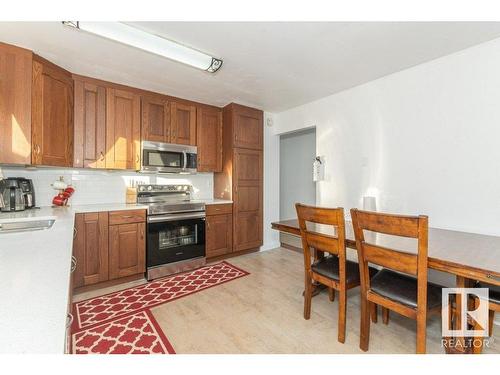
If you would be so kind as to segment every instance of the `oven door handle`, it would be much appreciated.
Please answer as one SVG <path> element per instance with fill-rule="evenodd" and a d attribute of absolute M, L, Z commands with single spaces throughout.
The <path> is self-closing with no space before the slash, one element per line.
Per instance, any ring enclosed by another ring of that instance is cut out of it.
<path fill-rule="evenodd" d="M 147 222 L 150 223 L 166 222 L 182 220 L 189 219 L 205 218 L 206 217 L 205 212 L 198 212 L 196 213 L 175 214 L 156 216 L 150 216 L 147 218 Z"/>

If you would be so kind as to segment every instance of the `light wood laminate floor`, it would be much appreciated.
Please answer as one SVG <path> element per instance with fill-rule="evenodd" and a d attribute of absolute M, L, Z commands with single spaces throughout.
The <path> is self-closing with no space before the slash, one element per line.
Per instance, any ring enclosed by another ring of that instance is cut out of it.
<path fill-rule="evenodd" d="M 326 291 L 313 298 L 311 320 L 303 320 L 303 259 L 301 254 L 282 248 L 278 249 L 231 258 L 227 261 L 249 272 L 248 276 L 223 284 L 153 308 L 152 312 L 177 353 L 346 353 L 361 354 L 359 347 L 359 289 L 355 288 L 348 293 L 346 343 L 341 345 L 337 340 L 338 301 L 330 302 Z M 416 327 L 415 321 L 391 313 L 389 326 L 384 325 L 379 313 L 379 323 L 371 325 L 370 348 L 369 353 L 415 353 Z M 445 353 L 441 346 L 441 317 L 433 316 L 428 323 L 427 353 Z M 132 286 L 139 282 L 135 282 L 78 295 L 74 300 L 80 300 Z M 485 353 L 500 353 L 500 327 L 495 326 L 495 333 Z"/>

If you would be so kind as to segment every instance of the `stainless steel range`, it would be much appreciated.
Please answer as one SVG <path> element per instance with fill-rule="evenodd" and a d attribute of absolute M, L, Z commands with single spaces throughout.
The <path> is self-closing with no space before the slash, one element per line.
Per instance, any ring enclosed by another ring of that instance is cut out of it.
<path fill-rule="evenodd" d="M 191 185 L 139 185 L 137 203 L 148 204 L 147 217 L 147 249 L 146 253 L 147 275 L 148 280 L 200 267 L 206 263 L 205 252 L 205 203 L 191 200 L 192 190 Z"/>

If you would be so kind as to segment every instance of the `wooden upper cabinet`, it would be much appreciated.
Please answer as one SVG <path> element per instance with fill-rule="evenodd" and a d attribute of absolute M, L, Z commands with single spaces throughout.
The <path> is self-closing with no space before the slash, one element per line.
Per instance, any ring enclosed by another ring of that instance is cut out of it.
<path fill-rule="evenodd" d="M 106 163 L 105 157 L 106 149 L 106 88 L 83 80 L 75 79 L 74 84 L 74 155 L 73 166 L 83 168 L 106 168 Z"/>
<path fill-rule="evenodd" d="M 190 145 L 196 145 L 196 106 L 184 104 L 176 102 L 172 102 L 171 107 L 171 143 Z"/>
<path fill-rule="evenodd" d="M 263 111 L 236 104 L 231 104 L 232 108 L 233 136 L 233 146 L 239 148 L 243 148 L 259 150 L 263 150 Z"/>
<path fill-rule="evenodd" d="M 140 96 L 132 92 L 113 88 L 107 88 L 106 93 L 106 168 L 117 169 L 129 169 L 140 170 Z"/>
<path fill-rule="evenodd" d="M 198 167 L 198 172 L 220 172 L 222 169 L 222 112 L 221 110 L 202 107 L 198 107 L 197 112 L 197 145 Z"/>
<path fill-rule="evenodd" d="M 6 44 L 0 43 L 0 163 L 17 164 L 31 164 L 31 107 L 32 85 L 32 52 L 27 50 Z"/>
<path fill-rule="evenodd" d="M 109 280 L 139 274 L 145 271 L 145 222 L 137 223 L 114 225 L 109 226 Z"/>
<path fill-rule="evenodd" d="M 39 57 L 34 55 L 33 67 L 32 100 L 32 164 L 71 167 L 73 162 L 73 81 L 69 72 Z"/>
<path fill-rule="evenodd" d="M 79 287 L 89 285 L 108 280 L 108 212 L 95 213 L 88 213 L 76 214 L 75 219 L 75 236 L 73 244 L 73 253 L 77 262 L 74 277 L 74 287 Z"/>
<path fill-rule="evenodd" d="M 170 129 L 171 125 L 170 106 L 169 102 L 165 98 L 159 97 L 142 97 L 142 119 L 141 123 L 142 131 L 142 140 L 151 141 L 170 143 Z"/>

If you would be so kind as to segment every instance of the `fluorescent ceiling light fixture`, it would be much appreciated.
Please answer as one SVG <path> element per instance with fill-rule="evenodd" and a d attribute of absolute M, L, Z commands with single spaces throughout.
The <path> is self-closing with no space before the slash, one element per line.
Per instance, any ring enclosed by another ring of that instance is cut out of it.
<path fill-rule="evenodd" d="M 158 36 L 138 29 L 123 23 L 117 22 L 92 22 L 70 21 L 62 21 L 64 25 L 128 45 L 135 47 L 139 49 L 177 61 L 193 67 L 213 73 L 219 70 L 222 65 L 223 61 L 204 53 Z"/>

